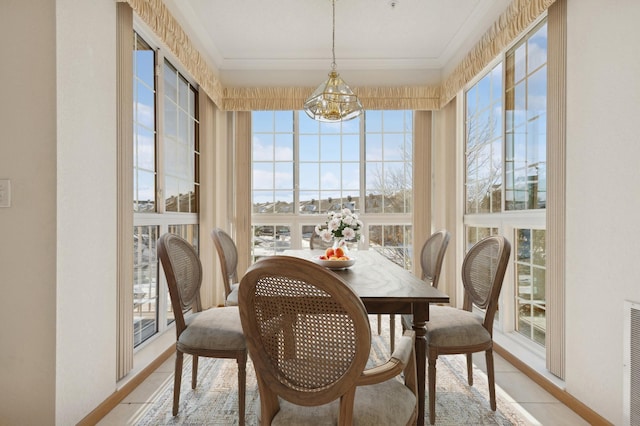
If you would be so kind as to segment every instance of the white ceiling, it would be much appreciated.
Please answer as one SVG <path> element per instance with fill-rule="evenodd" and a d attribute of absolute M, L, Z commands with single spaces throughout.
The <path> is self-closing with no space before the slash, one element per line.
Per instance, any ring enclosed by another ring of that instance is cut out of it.
<path fill-rule="evenodd" d="M 396 0 L 393 8 L 391 0 L 336 0 L 335 54 L 338 71 L 350 86 L 387 86 L 437 84 L 464 56 L 507 7 L 511 0 Z M 224 86 L 316 86 L 325 78 L 330 69 L 332 59 L 332 8 L 330 0 L 164 0 L 167 7 L 183 27 L 195 45 L 212 65 Z"/>

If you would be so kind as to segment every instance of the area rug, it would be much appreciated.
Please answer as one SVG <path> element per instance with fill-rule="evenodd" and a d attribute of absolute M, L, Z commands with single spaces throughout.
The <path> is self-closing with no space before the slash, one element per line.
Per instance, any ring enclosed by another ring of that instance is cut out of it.
<path fill-rule="evenodd" d="M 237 404 L 237 363 L 233 360 L 200 358 L 198 372 L 198 387 L 193 391 L 190 386 L 191 368 L 190 356 L 185 356 L 179 414 L 172 417 L 173 387 L 173 375 L 157 393 L 153 403 L 148 404 L 140 410 L 132 424 L 143 426 L 170 425 L 238 425 Z M 468 386 L 466 378 L 466 358 L 462 355 L 439 357 L 437 367 L 436 425 L 527 425 L 531 424 L 523 413 L 519 412 L 514 402 L 497 387 L 497 412 L 490 411 L 487 380 L 483 371 L 474 366 L 474 386 Z M 371 315 L 370 319 L 373 332 L 371 362 L 382 363 L 389 357 L 389 321 L 387 316 L 382 316 L 383 332 L 379 337 L 376 332 L 376 316 Z M 259 407 L 257 403 L 258 393 L 253 365 L 250 360 L 247 365 L 246 418 L 246 425 L 257 425 L 257 414 Z M 427 394 L 425 418 L 428 424 L 428 396 Z"/>

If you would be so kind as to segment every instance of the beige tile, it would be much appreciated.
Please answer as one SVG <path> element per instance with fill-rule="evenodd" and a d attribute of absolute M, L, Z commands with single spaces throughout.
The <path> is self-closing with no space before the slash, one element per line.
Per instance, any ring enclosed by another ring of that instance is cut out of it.
<path fill-rule="evenodd" d="M 132 404 L 120 403 L 111 412 L 97 423 L 97 426 L 126 426 L 135 424 L 140 414 L 147 410 L 150 406 L 150 404 Z"/>
<path fill-rule="evenodd" d="M 559 401 L 545 390 L 522 373 L 518 372 L 496 372 L 495 377 L 496 387 L 498 387 L 516 401 L 520 403 L 559 403 Z"/>
<path fill-rule="evenodd" d="M 587 426 L 590 424 L 563 404 L 559 402 L 557 403 L 519 403 L 520 408 L 520 412 L 526 411 L 531 416 L 542 425 L 547 426 Z"/>
<path fill-rule="evenodd" d="M 141 403 L 152 402 L 157 395 L 159 393 L 167 387 L 173 387 L 173 370 L 170 372 L 154 372 L 134 390 L 121 402 L 126 403 Z M 188 383 L 185 384 L 184 376 L 182 385 L 190 386 L 190 375 L 187 376 Z"/>
<path fill-rule="evenodd" d="M 170 357 L 158 367 L 154 372 L 158 372 L 173 373 L 175 369 L 175 354 Z M 187 363 L 187 359 L 185 359 L 185 366 Z M 187 356 L 185 356 L 185 358 L 190 358 Z"/>
<path fill-rule="evenodd" d="M 494 352 L 494 373 L 503 372 L 519 372 L 519 370 Z M 481 370 L 486 373 L 486 358 L 484 352 L 473 353 L 473 362 L 475 366 Z"/>

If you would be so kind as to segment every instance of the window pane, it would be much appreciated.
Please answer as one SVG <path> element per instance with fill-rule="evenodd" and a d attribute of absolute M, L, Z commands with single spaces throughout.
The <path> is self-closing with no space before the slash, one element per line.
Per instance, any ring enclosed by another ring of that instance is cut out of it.
<path fill-rule="evenodd" d="M 252 129 L 253 133 L 272 132 L 274 131 L 274 122 L 273 117 L 274 113 L 271 111 L 253 111 L 252 114 Z"/>
<path fill-rule="evenodd" d="M 134 262 L 133 295 L 134 305 L 134 346 L 138 345 L 155 334 L 158 330 L 157 317 L 158 285 L 158 261 L 156 255 L 156 244 L 158 237 L 158 226 L 134 226 Z"/>
<path fill-rule="evenodd" d="M 318 135 L 300 135 L 300 147 L 299 149 L 300 153 L 299 155 L 300 161 L 319 161 L 320 157 L 319 148 L 320 144 Z"/>
<path fill-rule="evenodd" d="M 293 118 L 294 116 L 293 111 L 275 111 L 274 116 L 275 114 L 275 122 L 274 120 L 275 128 L 275 132 L 293 133 L 294 129 L 293 124 Z"/>
<path fill-rule="evenodd" d="M 336 162 L 334 163 L 320 163 L 320 171 L 321 179 L 320 183 L 321 189 L 326 190 L 339 190 L 341 187 L 341 164 Z"/>
<path fill-rule="evenodd" d="M 258 163 L 254 162 L 253 169 L 253 188 L 258 190 L 263 189 L 275 189 L 274 180 L 274 163 Z"/>
<path fill-rule="evenodd" d="M 275 163 L 275 170 L 274 189 L 288 189 L 293 190 L 293 163 L 277 162 L 279 163 Z"/>
<path fill-rule="evenodd" d="M 315 195 L 320 188 L 319 165 L 318 163 L 301 163 L 301 169 L 303 170 L 300 174 L 300 186 L 301 191 L 316 190 Z M 306 199 L 301 197 L 301 201 Z"/>
<path fill-rule="evenodd" d="M 412 176 L 411 169 L 413 160 L 411 147 L 412 135 L 412 113 L 408 111 L 381 111 L 381 117 L 382 123 L 381 132 L 376 132 L 377 126 L 367 126 L 365 156 L 367 160 L 365 177 L 366 181 L 366 192 L 370 197 L 367 201 L 365 213 L 410 213 L 412 204 L 411 200 Z"/>
<path fill-rule="evenodd" d="M 532 36 L 517 46 L 513 55 L 524 64 L 529 63 L 529 67 L 516 70 L 513 75 L 509 74 L 506 84 L 508 90 L 507 94 L 514 99 L 509 104 L 512 109 L 513 125 L 508 127 L 507 140 L 511 142 L 506 151 L 513 156 L 513 175 L 506 185 L 505 209 L 510 210 L 521 210 L 545 208 L 546 204 L 546 147 L 546 96 L 547 92 L 546 43 L 546 23 L 535 30 Z"/>
<path fill-rule="evenodd" d="M 412 261 L 412 230 L 410 225 L 369 225 L 369 247 L 377 251 L 395 263 L 406 269 L 411 269 Z"/>
<path fill-rule="evenodd" d="M 253 161 L 273 161 L 274 152 L 273 145 L 273 135 L 267 134 L 268 135 L 258 134 L 254 134 L 253 138 L 252 155 Z"/>
<path fill-rule="evenodd" d="M 277 254 L 287 249 L 291 248 L 291 229 L 290 225 L 261 224 L 263 225 L 252 225 L 252 231 L 253 238 L 252 247 L 252 257 L 253 261 L 259 260 L 260 258 Z"/>
<path fill-rule="evenodd" d="M 517 331 L 521 334 L 542 345 L 545 345 L 546 325 L 546 291 L 545 230 L 517 229 L 515 241 L 516 262 L 516 282 L 518 290 L 517 296 L 518 312 Z"/>
<path fill-rule="evenodd" d="M 289 133 L 290 134 L 275 134 L 275 150 L 274 157 L 276 161 L 293 161 L 293 134 Z"/>
<path fill-rule="evenodd" d="M 320 160 L 325 162 L 328 161 L 340 161 L 341 151 L 340 141 L 340 137 L 336 135 L 335 136 L 331 135 L 332 136 L 327 135 L 322 137 L 321 141 Z"/>

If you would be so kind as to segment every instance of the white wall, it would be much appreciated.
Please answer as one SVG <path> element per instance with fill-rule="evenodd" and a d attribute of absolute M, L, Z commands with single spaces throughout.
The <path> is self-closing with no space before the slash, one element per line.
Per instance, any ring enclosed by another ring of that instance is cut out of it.
<path fill-rule="evenodd" d="M 636 0 L 568 0 L 567 159 L 567 298 L 567 391 L 613 423 L 622 425 L 623 302 L 626 298 L 640 303 L 640 274 L 638 270 L 640 250 L 640 96 L 640 28 L 637 24 L 640 17 L 640 3 Z"/>
<path fill-rule="evenodd" d="M 10 208 L 0 208 L 0 284 L 2 304 L 0 312 L 0 425 L 31 424 L 45 425 L 53 423 L 55 404 L 56 262 L 56 207 L 55 24 L 54 3 L 46 0 L 20 1 L 2 1 L 0 8 L 0 135 L 0 179 L 11 179 L 12 201 Z"/>
<path fill-rule="evenodd" d="M 116 390 L 116 195 L 116 3 L 112 0 L 94 0 L 88 3 L 71 0 L 56 0 L 57 21 L 57 174 L 57 307 L 56 376 L 56 424 L 63 425 L 75 424 Z"/>
<path fill-rule="evenodd" d="M 11 179 L 13 196 L 11 208 L 0 208 L 0 264 L 3 307 L 0 311 L 0 424 L 74 425 L 115 391 L 116 248 L 115 67 L 115 3 L 111 0 L 99 0 L 88 2 L 34 0 L 2 2 L 0 17 L 0 79 L 2 98 L 0 105 L 0 179 Z"/>

